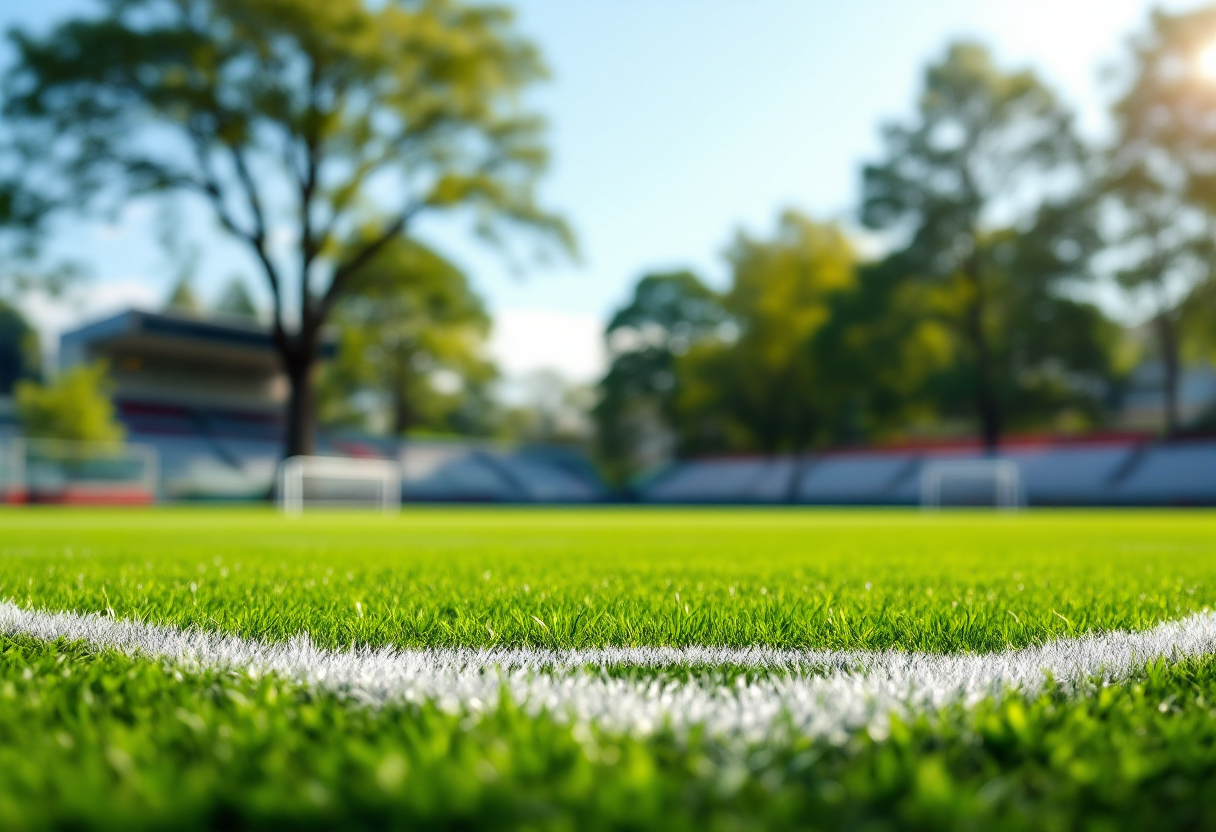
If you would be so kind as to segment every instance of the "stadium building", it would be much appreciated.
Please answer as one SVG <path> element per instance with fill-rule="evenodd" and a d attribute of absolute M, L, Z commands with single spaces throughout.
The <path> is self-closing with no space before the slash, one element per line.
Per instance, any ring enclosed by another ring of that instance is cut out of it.
<path fill-rule="evenodd" d="M 115 406 L 130 443 L 155 449 L 158 462 L 159 498 L 171 500 L 243 500 L 264 498 L 271 492 L 283 445 L 283 411 L 289 390 L 271 336 L 263 326 L 238 320 L 205 319 L 175 314 L 129 310 L 66 333 L 60 340 L 60 367 L 65 369 L 82 362 L 106 360 L 113 378 Z M 564 448 L 513 447 L 490 442 L 428 440 L 418 441 L 321 432 L 317 453 L 338 456 L 397 459 L 401 464 L 403 497 L 412 500 L 518 502 L 582 502 L 602 499 L 607 495 L 593 467 L 578 453 Z M 323 347 L 323 355 L 334 353 L 332 341 Z"/>

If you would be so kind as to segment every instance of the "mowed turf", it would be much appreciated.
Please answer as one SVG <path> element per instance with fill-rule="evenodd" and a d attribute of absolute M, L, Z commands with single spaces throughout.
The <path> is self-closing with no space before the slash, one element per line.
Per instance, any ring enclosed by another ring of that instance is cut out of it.
<path fill-rule="evenodd" d="M 740 746 L 698 734 L 629 737 L 522 712 L 508 704 L 475 719 L 425 703 L 368 708 L 282 680 L 173 666 L 85 645 L 0 635 L 0 828 L 486 828 L 591 829 L 1204 828 L 1216 822 L 1216 662 L 1204 660 L 1149 665 L 1137 679 L 1078 698 L 1062 689 L 894 720 L 888 729 L 826 741 L 795 738 Z M 1103 629 L 1142 629 L 1216 605 L 1216 516 L 1206 512 L 1031 512 L 1015 515 L 856 511 L 406 509 L 399 517 L 321 515 L 292 520 L 264 511 L 208 509 L 120 513 L 40 510 L 0 512 L 0 597 L 29 608 L 89 612 L 278 640 L 303 632 L 337 650 L 356 644 L 439 646 L 771 645 L 985 652 Z"/>
<path fill-rule="evenodd" d="M 267 511 L 206 509 L 139 512 L 33 510 L 0 512 L 0 596 L 32 608 L 97 612 L 275 640 L 306 632 L 320 645 L 497 646 L 713 645 L 990 651 L 1098 629 L 1139 629 L 1216 604 L 1216 514 L 1127 512 L 991 514 L 929 514 L 912 511 L 422 509 L 407 508 L 399 516 L 319 515 L 290 520 Z"/>

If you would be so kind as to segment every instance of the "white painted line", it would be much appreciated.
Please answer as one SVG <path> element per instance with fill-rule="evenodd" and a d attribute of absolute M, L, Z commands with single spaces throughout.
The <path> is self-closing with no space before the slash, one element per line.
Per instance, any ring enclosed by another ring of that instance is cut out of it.
<path fill-rule="evenodd" d="M 366 704 L 431 701 L 450 711 L 479 713 L 495 707 L 503 691 L 529 713 L 548 712 L 559 718 L 644 734 L 670 727 L 678 732 L 698 724 L 715 734 L 760 741 L 788 728 L 809 736 L 837 739 L 863 727 L 881 733 L 891 713 L 904 714 L 956 704 L 970 705 L 1014 689 L 1030 695 L 1043 690 L 1049 678 L 1081 694 L 1092 685 L 1128 679 L 1152 661 L 1216 654 L 1216 615 L 1206 612 L 1137 633 L 1118 632 L 1068 639 L 987 655 L 940 655 L 886 651 L 798 651 L 757 648 L 611 648 L 587 650 L 471 649 L 402 650 L 388 647 L 334 651 L 319 649 L 304 635 L 279 644 L 88 614 L 26 610 L 10 602 L 0 602 L 0 632 L 40 638 L 79 640 L 134 655 L 167 660 L 185 668 L 225 668 L 256 675 L 271 673 Z M 661 676 L 623 679 L 583 670 L 588 667 L 662 667 L 690 665 L 745 666 L 781 671 L 750 682 L 741 679 L 729 686 L 702 679 L 678 681 Z"/>

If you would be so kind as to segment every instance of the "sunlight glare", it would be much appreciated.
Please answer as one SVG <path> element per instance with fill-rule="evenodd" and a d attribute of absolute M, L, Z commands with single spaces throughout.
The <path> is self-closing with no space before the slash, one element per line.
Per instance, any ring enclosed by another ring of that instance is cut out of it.
<path fill-rule="evenodd" d="M 1199 51 L 1198 62 L 1200 71 L 1204 77 L 1210 81 L 1216 81 L 1216 42 Z"/>

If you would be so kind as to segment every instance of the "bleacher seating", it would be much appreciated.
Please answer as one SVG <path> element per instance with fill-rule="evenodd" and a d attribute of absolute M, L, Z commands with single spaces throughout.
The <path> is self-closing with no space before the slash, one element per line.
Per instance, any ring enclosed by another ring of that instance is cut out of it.
<path fill-rule="evenodd" d="M 803 459 L 796 475 L 794 459 L 748 458 L 694 460 L 674 464 L 640 488 L 640 499 L 651 502 L 760 504 L 790 501 L 811 505 L 913 505 L 919 503 L 921 471 L 931 461 L 979 459 L 983 453 L 973 447 L 880 450 L 822 454 Z M 1029 505 L 1216 505 L 1216 440 L 1183 440 L 1149 446 L 1136 438 L 1085 443 L 1059 442 L 1008 448 L 1000 457 L 1018 463 L 1024 495 Z"/>
<path fill-rule="evenodd" d="M 764 458 L 732 458 L 699 460 L 677 465 L 660 476 L 643 488 L 644 500 L 657 502 L 720 503 L 757 503 L 784 502 L 793 470 L 791 460 Z"/>
<path fill-rule="evenodd" d="M 1154 505 L 1210 505 L 1216 503 L 1216 441 L 1180 441 L 1147 448 L 1139 462 L 1112 486 L 1110 502 L 1119 504 Z"/>
<path fill-rule="evenodd" d="M 844 454 L 824 456 L 813 461 L 802 476 L 795 493 L 799 502 L 815 504 L 867 504 L 914 501 L 900 490 L 900 486 L 916 481 L 915 472 L 919 461 L 913 455 L 868 453 L 864 454 Z"/>
<path fill-rule="evenodd" d="M 450 445 L 416 445 L 411 443 L 402 450 L 403 499 L 419 501 L 513 501 L 522 498 L 517 487 L 476 453 L 470 453 L 468 448 Z"/>
<path fill-rule="evenodd" d="M 509 454 L 495 460 L 521 488 L 523 500 L 529 501 L 558 503 L 565 502 L 589 502 L 604 499 L 605 493 L 596 481 L 562 468 L 542 458 L 531 458 L 525 454 Z"/>
<path fill-rule="evenodd" d="M 199 412 L 198 416 L 204 428 L 210 434 L 219 437 L 227 437 L 275 442 L 280 442 L 283 430 L 282 419 L 280 415 L 255 412 L 244 413 L 228 410 L 217 410 L 207 409 Z"/>
<path fill-rule="evenodd" d="M 403 498 L 414 501 L 551 502 L 587 502 L 604 499 L 606 492 L 592 469 L 584 464 L 581 468 L 562 454 L 539 449 L 510 449 L 487 444 L 453 441 L 407 441 L 400 451 L 403 481 Z"/>
<path fill-rule="evenodd" d="M 221 452 L 213 440 L 202 437 L 139 436 L 138 440 L 152 445 L 158 450 L 162 496 L 171 500 L 242 500 L 261 499 L 268 496 L 272 487 L 281 449 L 278 444 L 228 448 Z"/>
<path fill-rule="evenodd" d="M 1110 502 L 1113 496 L 1112 489 L 1115 477 L 1131 463 L 1136 452 L 1136 445 L 1120 444 L 1085 446 L 1057 446 L 1011 451 L 1001 456 L 1017 463 L 1024 495 L 1029 505 L 1097 505 Z"/>
<path fill-rule="evenodd" d="M 117 414 L 130 433 L 142 435 L 160 435 L 193 436 L 199 433 L 199 424 L 188 408 L 174 405 L 152 404 L 118 401 L 117 406 Z"/>

